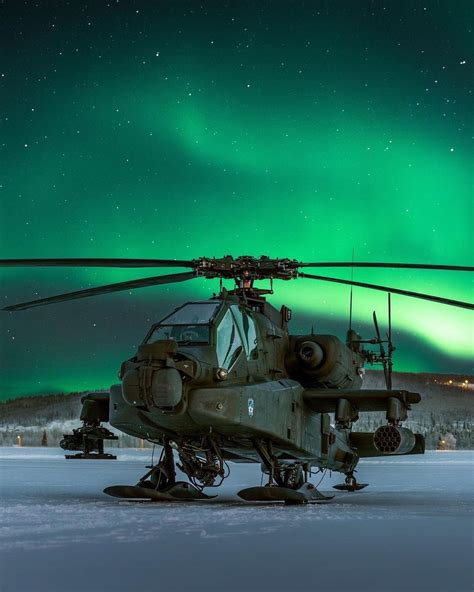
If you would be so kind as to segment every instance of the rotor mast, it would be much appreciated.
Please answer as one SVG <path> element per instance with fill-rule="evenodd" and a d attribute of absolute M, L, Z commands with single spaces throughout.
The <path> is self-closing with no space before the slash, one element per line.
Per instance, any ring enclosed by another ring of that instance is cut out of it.
<path fill-rule="evenodd" d="M 267 294 L 273 294 L 273 279 L 287 280 L 298 278 L 297 270 L 298 264 L 297 260 L 283 259 L 272 259 L 267 256 L 256 258 L 252 256 L 242 256 L 234 259 L 231 255 L 220 258 L 202 258 L 194 260 L 196 275 L 210 279 L 233 279 L 236 287 L 230 292 L 237 295 L 245 302 L 249 299 L 265 300 L 261 297 Z M 254 288 L 254 281 L 270 279 L 270 289 Z M 221 295 L 222 293 L 222 282 L 221 284 Z"/>

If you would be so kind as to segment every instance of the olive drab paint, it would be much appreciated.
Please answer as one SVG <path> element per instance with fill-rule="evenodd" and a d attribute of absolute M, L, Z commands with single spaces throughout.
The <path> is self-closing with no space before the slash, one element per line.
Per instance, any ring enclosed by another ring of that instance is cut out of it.
<path fill-rule="evenodd" d="M 293 460 L 345 473 L 353 471 L 359 457 L 351 437 L 350 426 L 357 416 L 353 409 L 371 411 L 374 397 L 378 401 L 377 410 L 386 408 L 392 398 L 407 406 L 420 400 L 419 395 L 400 391 L 374 393 L 361 390 L 364 356 L 331 335 L 291 335 L 288 331 L 288 309 L 277 310 L 262 298 L 247 299 L 245 303 L 237 294 L 225 293 L 210 301 L 188 303 L 151 328 L 133 358 L 123 362 L 120 373 L 122 382 L 112 387 L 110 393 L 110 424 L 124 433 L 158 442 L 169 437 L 179 445 L 179 440 L 199 440 L 211 434 L 218 439 L 224 459 L 242 462 L 261 462 L 260 455 L 253 445 L 254 440 L 272 442 L 273 454 L 282 460 Z M 168 325 L 174 318 L 185 317 L 186 310 L 205 306 L 215 303 L 200 335 L 189 319 L 182 325 Z M 157 336 L 166 337 L 165 326 L 176 338 L 152 340 Z M 184 337 L 193 337 L 197 341 L 179 342 L 179 329 Z M 329 412 L 336 413 L 336 426 L 331 426 Z M 373 456 L 383 454 L 372 445 Z M 208 343 L 202 343 L 202 334 L 208 335 Z M 368 447 L 364 442 L 364 457 Z M 179 374 L 181 383 L 175 380 Z"/>

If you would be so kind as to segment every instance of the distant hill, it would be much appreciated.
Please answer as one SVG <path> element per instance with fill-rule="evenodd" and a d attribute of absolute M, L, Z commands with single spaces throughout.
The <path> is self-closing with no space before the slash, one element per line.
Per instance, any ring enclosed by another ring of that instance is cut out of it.
<path fill-rule="evenodd" d="M 404 425 L 426 436 L 427 448 L 436 448 L 439 439 L 448 435 L 454 441 L 457 448 L 474 448 L 472 433 L 474 422 L 474 376 L 417 373 L 393 373 L 393 388 L 410 390 L 421 394 L 422 400 L 420 404 L 414 405 L 408 420 Z M 0 403 L 0 445 L 10 446 L 18 443 L 18 435 L 23 445 L 39 446 L 46 431 L 49 446 L 57 446 L 63 434 L 80 425 L 81 396 L 86 393 L 74 393 L 24 397 Z M 383 413 L 363 413 L 354 427 L 354 431 L 371 431 L 386 421 Z M 385 388 L 383 372 L 369 371 L 365 375 L 364 388 Z M 111 443 L 118 446 L 139 446 L 139 440 L 117 432 L 120 437 L 117 443 Z"/>
<path fill-rule="evenodd" d="M 86 393 L 82 392 L 77 393 L 36 396 L 27 396 L 0 402 L 0 425 L 13 424 L 36 425 L 39 419 L 48 423 L 56 421 L 76 420 L 79 416 L 81 408 L 81 397 Z"/>

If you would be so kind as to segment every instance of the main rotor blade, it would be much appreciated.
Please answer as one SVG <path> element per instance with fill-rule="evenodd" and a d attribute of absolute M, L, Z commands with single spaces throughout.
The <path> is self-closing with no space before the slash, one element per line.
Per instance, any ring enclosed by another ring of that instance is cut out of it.
<path fill-rule="evenodd" d="M 474 267 L 466 266 L 444 265 L 405 263 L 388 263 L 354 262 L 315 262 L 311 263 L 302 262 L 298 263 L 298 267 L 348 267 L 352 268 L 356 267 L 363 268 L 389 268 L 412 269 L 427 269 L 436 270 L 459 271 L 467 271 L 471 272 L 474 271 Z"/>
<path fill-rule="evenodd" d="M 45 259 L 0 259 L 0 267 L 107 267 L 130 268 L 153 267 L 185 267 L 194 268 L 195 264 L 189 260 L 148 259 L 120 258 L 61 258 L 57 259 L 53 258 Z"/>
<path fill-rule="evenodd" d="M 44 305 L 94 296 L 108 293 L 135 289 L 144 287 L 185 281 L 196 277 L 193 271 L 184 273 L 173 274 L 140 279 L 116 283 L 54 296 L 9 306 L 2 309 L 6 311 L 16 311 Z"/>
<path fill-rule="evenodd" d="M 297 277 L 302 277 L 324 281 L 332 282 L 361 287 L 386 292 L 393 293 L 416 298 L 427 300 L 443 304 L 474 310 L 474 304 L 466 302 L 449 299 L 427 294 L 403 290 L 385 286 L 340 279 L 303 273 L 299 273 Z"/>

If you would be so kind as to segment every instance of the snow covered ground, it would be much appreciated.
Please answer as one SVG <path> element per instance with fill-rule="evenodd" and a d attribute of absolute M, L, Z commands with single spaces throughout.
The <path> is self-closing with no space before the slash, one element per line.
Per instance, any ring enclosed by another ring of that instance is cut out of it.
<path fill-rule="evenodd" d="M 471 451 L 429 452 L 425 455 L 367 460 L 359 463 L 358 480 L 371 486 L 356 494 L 337 492 L 333 501 L 323 505 L 296 506 L 246 504 L 234 495 L 241 488 L 261 483 L 258 465 L 231 465 L 232 473 L 213 501 L 181 504 L 120 501 L 106 496 L 101 492 L 106 485 L 135 483 L 150 460 L 150 450 L 118 450 L 119 461 L 65 461 L 62 450 L 47 448 L 0 448 L 1 517 L 0 536 L 0 588 L 1 592 L 138 591 L 212 590 L 253 592 L 259 590 L 344 591 L 428 591 L 457 592 L 473 590 L 473 525 L 474 455 Z M 341 480 L 340 474 L 326 475 L 318 489 L 326 493 Z"/>

